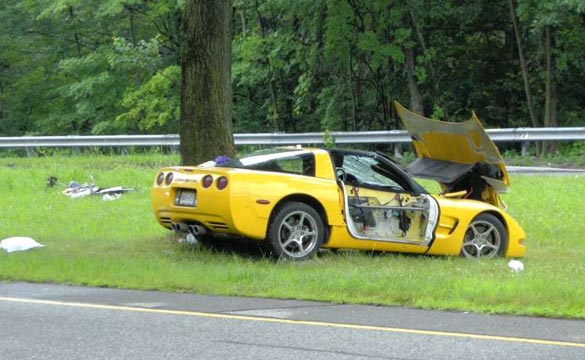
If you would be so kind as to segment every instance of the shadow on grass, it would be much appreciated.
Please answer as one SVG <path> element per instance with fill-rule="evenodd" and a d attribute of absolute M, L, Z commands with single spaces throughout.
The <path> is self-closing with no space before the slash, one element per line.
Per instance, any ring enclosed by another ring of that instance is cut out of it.
<path fill-rule="evenodd" d="M 180 244 L 179 251 L 184 254 L 190 253 L 191 254 L 199 252 L 211 255 L 233 256 L 248 260 L 254 261 L 287 262 L 310 262 L 317 259 L 328 260 L 342 259 L 349 257 L 356 257 L 385 259 L 386 258 L 411 259 L 441 259 L 450 260 L 452 257 L 444 256 L 433 256 L 418 254 L 400 253 L 396 253 L 384 251 L 343 249 L 335 249 L 323 248 L 318 251 L 314 258 L 302 260 L 295 260 L 280 258 L 274 254 L 269 245 L 263 242 L 240 238 L 214 238 L 210 239 L 201 239 L 195 244 L 189 244 L 184 242 Z"/>
<path fill-rule="evenodd" d="M 211 239 L 200 239 L 197 244 L 182 243 L 181 248 L 185 251 L 201 251 L 213 254 L 218 254 L 232 256 L 238 256 L 248 260 L 256 260 L 275 259 L 265 245 L 259 242 L 245 239 L 221 238 L 215 238 Z"/>

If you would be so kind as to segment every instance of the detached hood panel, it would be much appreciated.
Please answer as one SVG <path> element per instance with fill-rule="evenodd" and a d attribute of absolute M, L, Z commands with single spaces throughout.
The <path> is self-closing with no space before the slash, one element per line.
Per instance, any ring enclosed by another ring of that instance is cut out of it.
<path fill-rule="evenodd" d="M 418 159 L 409 170 L 413 175 L 433 179 L 445 184 L 453 183 L 460 176 L 471 169 L 482 168 L 486 170 L 477 173 L 490 183 L 489 179 L 495 180 L 499 186 L 491 186 L 495 192 L 504 192 L 509 184 L 509 180 L 504 162 L 497 147 L 489 137 L 475 114 L 467 121 L 459 123 L 441 121 L 430 119 L 410 111 L 397 102 L 394 103 L 398 114 L 411 137 Z"/>
<path fill-rule="evenodd" d="M 503 160 L 498 149 L 486 133 L 475 113 L 472 113 L 472 117 L 468 121 L 459 123 L 441 121 L 430 119 L 410 111 L 405 108 L 397 102 L 395 102 L 397 112 L 407 130 L 410 134 L 419 157 L 424 157 L 436 160 L 442 160 L 466 164 L 474 164 L 478 162 L 486 162 L 499 165 Z"/>

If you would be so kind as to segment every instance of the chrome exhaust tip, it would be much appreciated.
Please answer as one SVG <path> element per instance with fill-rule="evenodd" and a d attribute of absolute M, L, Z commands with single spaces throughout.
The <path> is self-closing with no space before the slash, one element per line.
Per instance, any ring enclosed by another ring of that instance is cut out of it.
<path fill-rule="evenodd" d="M 188 225 L 187 228 L 188 228 L 188 232 L 196 236 L 199 235 L 204 235 L 208 232 L 207 231 L 204 226 L 198 225 Z"/>
<path fill-rule="evenodd" d="M 188 227 L 186 224 L 180 223 L 172 223 L 171 226 L 172 230 L 178 233 L 187 232 L 189 231 Z"/>

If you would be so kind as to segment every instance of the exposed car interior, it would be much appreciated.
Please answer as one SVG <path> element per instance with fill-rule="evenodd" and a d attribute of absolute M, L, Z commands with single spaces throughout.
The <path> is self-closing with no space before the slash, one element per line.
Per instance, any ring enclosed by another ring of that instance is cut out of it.
<path fill-rule="evenodd" d="M 338 179 L 338 183 L 342 189 L 346 211 L 345 216 L 351 235 L 359 239 L 411 243 L 425 245 L 432 241 L 432 232 L 436 224 L 438 213 L 437 206 L 434 200 L 428 194 L 414 194 L 394 168 L 387 163 L 375 157 L 357 154 L 338 152 L 331 152 L 332 159 Z"/>

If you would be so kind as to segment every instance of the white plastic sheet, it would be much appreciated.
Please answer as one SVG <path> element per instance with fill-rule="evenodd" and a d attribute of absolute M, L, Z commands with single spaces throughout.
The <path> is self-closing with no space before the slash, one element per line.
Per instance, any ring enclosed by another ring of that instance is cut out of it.
<path fill-rule="evenodd" d="M 524 265 L 521 261 L 517 260 L 510 260 L 508 263 L 508 267 L 514 272 L 520 272 L 524 270 Z"/>
<path fill-rule="evenodd" d="M 29 237 L 11 237 L 0 241 L 0 249 L 4 249 L 5 251 L 9 253 L 17 251 L 23 251 L 31 249 L 46 246 L 37 242 L 33 239 Z"/>

